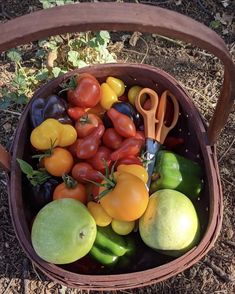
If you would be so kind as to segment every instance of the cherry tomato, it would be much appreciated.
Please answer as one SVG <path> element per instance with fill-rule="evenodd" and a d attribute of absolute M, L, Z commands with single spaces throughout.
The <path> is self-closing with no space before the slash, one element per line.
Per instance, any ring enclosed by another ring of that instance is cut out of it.
<path fill-rule="evenodd" d="M 101 142 L 101 140 L 100 140 L 103 134 L 105 129 L 103 125 L 98 125 L 89 135 L 84 138 L 78 139 L 77 142 L 77 147 L 76 154 L 78 158 L 83 159 L 87 159 L 93 157 L 96 153 Z"/>
<path fill-rule="evenodd" d="M 135 156 L 128 156 L 130 157 L 125 157 L 118 160 L 116 164 L 116 168 L 117 167 L 122 164 L 125 165 L 131 165 L 133 164 L 142 166 L 143 164 L 140 158 Z"/>
<path fill-rule="evenodd" d="M 124 94 L 125 90 L 125 85 L 123 81 L 117 78 L 109 76 L 106 80 L 106 82 L 114 91 L 118 97 L 122 96 Z"/>
<path fill-rule="evenodd" d="M 127 235 L 132 232 L 135 226 L 135 221 L 120 221 L 113 219 L 111 223 L 111 228 L 112 226 L 113 231 L 120 235 Z"/>
<path fill-rule="evenodd" d="M 170 150 L 174 149 L 179 146 L 184 144 L 184 140 L 183 138 L 171 137 L 167 137 L 164 142 L 164 146 L 168 149 Z"/>
<path fill-rule="evenodd" d="M 97 79 L 93 76 L 89 74 L 81 74 L 76 78 L 77 84 L 76 88 L 73 90 L 69 90 L 67 96 L 69 103 L 75 106 L 85 108 L 93 107 L 100 102 L 101 95 L 100 85 Z"/>
<path fill-rule="evenodd" d="M 145 135 L 144 131 L 140 131 L 140 130 L 136 132 L 135 138 L 138 139 L 142 140 L 144 144 L 146 137 L 145 139 Z"/>
<path fill-rule="evenodd" d="M 135 101 L 136 97 L 140 94 L 139 93 L 143 88 L 137 85 L 133 86 L 129 89 L 128 94 L 128 98 L 129 102 L 133 105 L 135 105 Z M 143 97 L 143 99 L 146 99 L 146 94 L 144 94 Z"/>
<path fill-rule="evenodd" d="M 114 149 L 118 149 L 120 146 L 123 140 L 123 138 L 116 132 L 114 128 L 110 128 L 106 129 L 102 138 L 104 145 L 110 148 Z"/>
<path fill-rule="evenodd" d="M 151 99 L 148 99 L 144 102 L 143 109 L 148 110 L 152 109 L 151 108 Z"/>
<path fill-rule="evenodd" d="M 72 177 L 78 181 L 78 182 L 85 183 L 90 180 L 98 183 L 102 181 L 103 179 L 103 178 L 100 173 L 91 166 L 91 164 L 85 162 L 82 162 L 75 164 L 72 169 Z"/>
<path fill-rule="evenodd" d="M 112 219 L 106 212 L 101 205 L 101 204 L 96 202 L 90 201 L 89 203 L 88 201 L 87 207 L 89 211 L 93 217 L 97 225 L 102 227 L 107 226 L 111 223 Z"/>
<path fill-rule="evenodd" d="M 94 169 L 99 171 L 104 172 L 105 170 L 105 166 L 110 167 L 111 160 L 110 158 L 111 154 L 111 150 L 104 146 L 100 146 L 95 155 L 87 160 L 87 162 L 91 164 Z"/>
<path fill-rule="evenodd" d="M 135 156 L 139 155 L 141 148 L 143 145 L 143 141 L 139 139 L 133 138 L 126 138 L 122 143 L 120 147 L 111 154 L 111 160 L 114 161 L 131 156 Z"/>
<path fill-rule="evenodd" d="M 125 95 L 123 95 L 119 97 L 118 96 L 118 100 L 123 102 L 127 102 L 128 101 L 128 97 Z"/>
<path fill-rule="evenodd" d="M 117 94 L 114 91 L 107 83 L 102 83 L 101 86 L 101 99 L 100 103 L 103 108 L 107 110 L 111 108 L 113 103 L 117 102 L 118 100 Z"/>
<path fill-rule="evenodd" d="M 77 183 L 73 186 L 75 187 L 69 187 L 63 182 L 56 187 L 53 193 L 53 200 L 65 198 L 72 198 L 80 201 L 85 204 L 86 204 L 87 200 L 87 195 L 86 190 L 84 185 L 80 183 Z"/>
<path fill-rule="evenodd" d="M 82 108 L 75 106 L 76 107 L 72 107 L 68 108 L 67 112 L 70 117 L 74 120 L 76 121 L 77 120 L 85 114 L 85 110 Z"/>
<path fill-rule="evenodd" d="M 115 109 L 113 108 L 112 108 L 107 111 L 107 114 L 110 119 L 111 119 L 115 129 L 119 135 L 129 138 L 130 137 L 134 137 L 136 134 L 136 128 L 134 123 L 130 117 L 126 115 L 121 113 Z"/>
<path fill-rule="evenodd" d="M 43 158 L 43 164 L 45 168 L 51 175 L 59 177 L 64 175 L 65 174 L 69 173 L 74 163 L 72 154 L 67 150 L 63 148 L 59 147 L 57 147 L 52 150 L 52 155 Z"/>
<path fill-rule="evenodd" d="M 91 113 L 96 115 L 101 118 L 102 118 L 106 110 L 102 107 L 100 103 L 97 104 L 97 105 L 91 108 L 87 108 L 86 110 L 86 114 L 87 112 L 88 114 Z"/>
<path fill-rule="evenodd" d="M 83 138 L 89 135 L 94 129 L 98 127 L 99 124 L 102 124 L 102 122 L 100 118 L 94 114 L 89 114 L 85 113 L 84 115 L 79 118 L 75 124 L 75 128 L 77 132 L 77 134 L 79 138 Z"/>

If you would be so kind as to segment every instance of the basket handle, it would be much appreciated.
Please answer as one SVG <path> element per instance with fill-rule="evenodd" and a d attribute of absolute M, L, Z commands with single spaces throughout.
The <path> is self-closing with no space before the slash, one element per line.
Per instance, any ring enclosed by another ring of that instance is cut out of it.
<path fill-rule="evenodd" d="M 206 26 L 190 18 L 179 13 L 161 8 L 148 5 L 129 3 L 79 3 L 75 4 L 62 6 L 39 11 L 16 18 L 0 25 L 0 52 L 4 51 L 17 46 L 23 44 L 53 35 L 61 34 L 70 32 L 107 30 L 132 31 L 137 31 L 145 33 L 156 33 L 167 37 L 174 38 L 190 43 L 210 52 L 219 58 L 224 65 L 224 78 L 220 96 L 208 129 L 208 141 L 211 145 L 215 143 L 219 135 L 227 120 L 230 111 L 232 107 L 235 94 L 235 65 L 232 60 L 226 45 L 220 36 Z M 0 163 L 7 162 L 0 152 Z M 5 169 L 10 169 L 10 166 L 5 165 Z"/>

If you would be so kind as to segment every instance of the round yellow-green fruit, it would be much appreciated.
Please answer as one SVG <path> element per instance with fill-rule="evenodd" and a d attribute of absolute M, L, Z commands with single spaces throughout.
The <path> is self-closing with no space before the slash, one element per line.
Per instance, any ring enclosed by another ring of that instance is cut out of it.
<path fill-rule="evenodd" d="M 65 264 L 73 262 L 85 256 L 90 250 L 95 240 L 97 229 L 95 221 L 84 204 L 77 200 L 69 198 L 65 198 L 52 201 L 42 208 L 38 213 L 33 223 L 31 237 L 33 247 L 37 254 L 45 261 L 56 264 Z"/>
<path fill-rule="evenodd" d="M 193 204 L 190 199 L 183 194 L 177 191 L 169 189 L 164 189 L 156 192 L 151 195 L 149 201 L 146 211 L 139 220 L 139 229 L 140 235 L 144 243 L 148 246 L 164 254 L 174 256 L 180 256 L 197 244 L 199 237 L 200 227 L 197 214 Z"/>

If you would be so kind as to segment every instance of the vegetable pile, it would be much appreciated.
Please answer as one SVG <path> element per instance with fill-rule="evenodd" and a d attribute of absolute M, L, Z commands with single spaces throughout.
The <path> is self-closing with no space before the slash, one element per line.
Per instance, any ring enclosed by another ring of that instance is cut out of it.
<path fill-rule="evenodd" d="M 138 84 L 128 88 L 123 81 L 115 77 L 108 76 L 102 84 L 93 76 L 85 72 L 73 78 L 74 87 L 65 88 L 66 96 L 56 93 L 45 98 L 37 98 L 31 103 L 30 114 L 32 128 L 30 139 L 32 150 L 32 166 L 22 159 L 18 159 L 21 170 L 27 176 L 29 188 L 28 199 L 35 217 L 32 226 L 32 244 L 37 254 L 44 260 L 57 264 L 68 264 L 87 256 L 104 267 L 124 267 L 134 257 L 136 250 L 136 236 L 139 232 L 139 222 L 141 226 L 140 236 L 144 236 L 143 241 L 148 246 L 165 254 L 169 253 L 168 247 L 175 251 L 186 252 L 184 247 L 172 248 L 166 244 L 164 237 L 171 238 L 159 232 L 155 232 L 153 228 L 162 227 L 161 214 L 170 215 L 158 210 L 160 206 L 167 207 L 168 203 L 160 205 L 156 199 L 150 203 L 151 193 L 161 190 L 161 199 L 170 199 L 171 214 L 174 218 L 174 206 L 178 203 L 184 207 L 184 196 L 193 214 L 182 215 L 188 223 L 182 227 L 176 225 L 178 232 L 186 227 L 190 231 L 191 215 L 193 219 L 194 229 L 191 240 L 198 231 L 198 219 L 191 200 L 195 200 L 202 191 L 202 170 L 198 164 L 173 152 L 175 147 L 184 144 L 183 138 L 167 137 L 162 148 L 158 153 L 154 172 L 152 176 L 150 190 L 146 186 L 148 179 L 145 143 L 144 124 L 143 119 L 135 107 L 135 99 L 142 88 Z M 184 241 L 176 244 L 187 244 L 186 251 L 192 247 L 184 234 Z M 150 108 L 148 97 L 143 97 L 145 110 Z M 171 222 L 165 218 L 165 227 L 169 235 Z M 146 217 L 146 212 L 153 216 L 151 223 Z M 160 248 L 157 244 L 164 244 L 167 250 Z M 172 225 L 181 217 L 179 214 Z M 162 239 L 159 243 L 158 234 Z"/>

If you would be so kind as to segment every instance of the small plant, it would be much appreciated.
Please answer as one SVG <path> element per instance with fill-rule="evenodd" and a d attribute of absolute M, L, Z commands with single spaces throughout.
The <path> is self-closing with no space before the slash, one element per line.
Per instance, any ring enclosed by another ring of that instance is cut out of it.
<path fill-rule="evenodd" d="M 51 37 L 47 40 L 42 40 L 38 41 L 38 48 L 34 57 L 28 61 L 36 66 L 31 67 L 22 66 L 24 65 L 21 52 L 15 49 L 8 52 L 7 57 L 10 61 L 14 63 L 15 68 L 15 72 L 14 76 L 7 86 L 0 89 L 0 109 L 7 109 L 11 104 L 23 105 L 27 103 L 40 83 L 56 77 L 76 68 L 80 68 L 88 65 L 111 62 L 116 62 L 116 55 L 108 50 L 108 46 L 110 41 L 110 36 L 108 31 L 102 31 L 93 33 L 89 32 L 72 35 L 58 36 Z"/>
<path fill-rule="evenodd" d="M 56 6 L 62 6 L 66 4 L 72 4 L 76 2 L 77 2 L 79 1 L 67 0 L 39 0 L 39 1 L 42 5 L 44 10 L 45 9 L 50 8 Z"/>
<path fill-rule="evenodd" d="M 96 33 L 89 32 L 71 35 L 68 34 L 64 36 L 54 36 L 46 40 L 42 40 L 38 41 L 38 48 L 34 57 L 28 61 L 36 66 L 30 67 L 23 66 L 24 62 L 23 62 L 21 53 L 15 49 L 8 52 L 7 57 L 15 66 L 15 72 L 14 76 L 7 86 L 2 87 L 0 90 L 0 109 L 5 109 L 13 104 L 22 105 L 26 104 L 39 84 L 53 78 L 55 78 L 67 72 L 67 71 L 93 64 L 116 62 L 116 55 L 110 52 L 108 48 L 110 40 L 109 32 L 105 31 L 95 32 Z M 39 0 L 45 10 L 46 9 L 55 6 L 59 6 L 79 2 L 75 0 Z"/>

